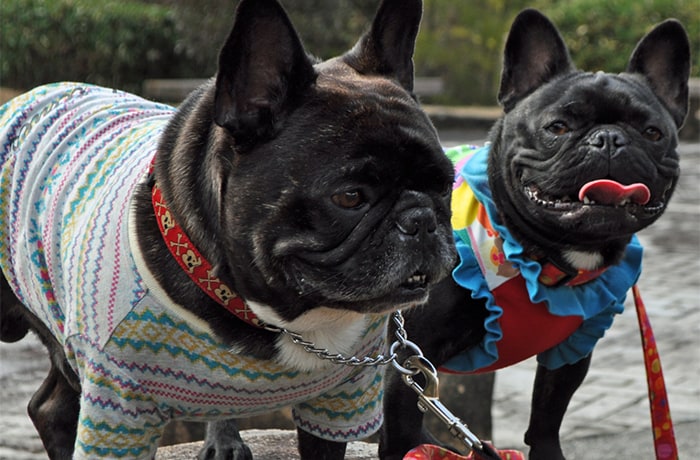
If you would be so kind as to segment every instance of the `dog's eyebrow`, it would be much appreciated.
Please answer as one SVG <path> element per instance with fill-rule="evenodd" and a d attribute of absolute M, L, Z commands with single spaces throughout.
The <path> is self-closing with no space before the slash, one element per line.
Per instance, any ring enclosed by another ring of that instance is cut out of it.
<path fill-rule="evenodd" d="M 568 109 L 575 108 L 578 106 L 583 104 L 582 101 L 577 100 L 573 100 L 568 102 L 561 107 L 564 109 Z"/>

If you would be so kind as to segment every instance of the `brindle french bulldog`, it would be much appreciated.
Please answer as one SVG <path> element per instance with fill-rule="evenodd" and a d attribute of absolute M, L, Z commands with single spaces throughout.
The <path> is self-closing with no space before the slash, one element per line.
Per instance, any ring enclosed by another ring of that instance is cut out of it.
<path fill-rule="evenodd" d="M 688 110 L 689 40 L 681 24 L 673 19 L 659 24 L 638 43 L 623 74 L 585 72 L 574 69 L 567 48 L 554 25 L 538 11 L 526 10 L 515 19 L 506 42 L 499 101 L 506 112 L 489 133 L 490 144 L 480 149 L 462 147 L 446 151 L 456 165 L 452 220 L 460 261 L 450 277 L 433 288 L 427 305 L 405 312 L 408 337 L 419 345 L 432 364 L 463 373 L 492 371 L 537 354 L 538 360 L 530 422 L 524 441 L 531 446 L 529 459 L 553 460 L 564 459 L 558 432 L 569 401 L 587 373 L 593 347 L 622 309 L 626 292 L 636 282 L 641 266 L 641 248 L 634 234 L 656 221 L 666 209 L 679 176 L 678 133 Z M 427 433 L 421 433 L 422 415 L 416 406 L 416 395 L 406 386 L 397 372 L 388 375 L 380 453 L 383 459 L 398 459 L 419 443 L 431 441 Z"/>
<path fill-rule="evenodd" d="M 322 62 L 309 57 L 282 7 L 274 0 L 241 0 L 231 32 L 221 51 L 217 76 L 197 90 L 177 110 L 118 91 L 82 84 L 49 84 L 15 99 L 0 109 L 0 242 L 1 340 L 16 341 L 33 329 L 50 350 L 51 372 L 29 404 L 30 415 L 51 458 L 153 458 L 165 423 L 173 419 L 204 421 L 242 417 L 293 405 L 302 459 L 343 459 L 346 442 L 373 434 L 381 425 L 382 368 L 340 365 L 305 351 L 301 339 L 331 355 L 362 358 L 385 353 L 385 323 L 390 311 L 426 302 L 431 286 L 446 276 L 456 257 L 448 216 L 453 170 L 441 147 L 435 130 L 413 96 L 413 51 L 422 11 L 421 0 L 383 0 L 368 32 L 344 55 Z M 225 444 L 206 448 L 203 457 L 250 458 L 250 452 L 235 432 Z"/>

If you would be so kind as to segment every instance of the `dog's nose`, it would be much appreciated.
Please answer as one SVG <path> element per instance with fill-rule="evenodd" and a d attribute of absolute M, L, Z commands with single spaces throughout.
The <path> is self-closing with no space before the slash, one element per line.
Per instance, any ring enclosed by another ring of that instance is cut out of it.
<path fill-rule="evenodd" d="M 628 144 L 629 140 L 625 133 L 617 129 L 606 128 L 600 129 L 591 134 L 588 141 L 589 145 L 609 154 L 613 153 L 620 148 Z"/>
<path fill-rule="evenodd" d="M 437 228 L 437 224 L 435 215 L 432 209 L 423 207 L 414 207 L 402 211 L 397 220 L 396 225 L 399 230 L 404 234 L 410 236 L 415 236 L 422 232 L 427 233 L 434 233 Z"/>

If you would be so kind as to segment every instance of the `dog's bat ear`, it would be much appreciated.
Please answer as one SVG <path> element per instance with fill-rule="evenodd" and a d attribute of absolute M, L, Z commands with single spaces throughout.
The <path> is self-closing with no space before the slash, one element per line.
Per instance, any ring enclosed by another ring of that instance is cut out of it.
<path fill-rule="evenodd" d="M 688 83 L 690 72 L 690 48 L 688 36 L 681 23 L 673 19 L 669 19 L 656 26 L 653 30 L 640 40 L 632 54 L 626 72 L 640 74 L 644 76 L 657 96 L 670 112 L 677 126 L 681 126 L 688 112 L 688 100 L 689 94 Z"/>
<path fill-rule="evenodd" d="M 569 55 L 568 49 L 556 28 L 549 19 L 535 9 L 526 9 L 517 16 L 512 25 L 505 45 L 503 66 L 498 100 L 506 112 L 510 111 L 518 101 L 527 96 L 544 83 L 560 75 L 574 71 L 574 66 Z"/>
<path fill-rule="evenodd" d="M 294 105 L 298 95 L 314 81 L 315 73 L 313 66 L 303 47 L 302 43 L 282 6 L 275 0 L 242 0 L 238 6 L 232 30 L 220 53 L 218 72 L 216 78 L 216 88 L 214 120 L 220 126 L 226 128 L 236 136 L 243 138 L 250 136 L 272 136 L 282 115 Z"/>
<path fill-rule="evenodd" d="M 414 76 L 413 56 L 415 48 L 415 43 L 422 15 L 422 0 L 383 0 L 376 13 L 370 30 L 364 34 L 353 48 L 343 56 L 344 61 L 360 73 L 380 75 L 395 79 L 401 86 L 409 92 L 413 92 Z"/>

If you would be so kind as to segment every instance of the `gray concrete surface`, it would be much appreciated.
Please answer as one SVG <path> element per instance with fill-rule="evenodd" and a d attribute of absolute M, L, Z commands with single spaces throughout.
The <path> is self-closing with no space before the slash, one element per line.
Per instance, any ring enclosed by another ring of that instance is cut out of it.
<path fill-rule="evenodd" d="M 683 174 L 675 197 L 668 211 L 655 226 L 642 232 L 640 237 L 646 248 L 644 270 L 639 285 L 654 329 L 660 353 L 682 459 L 700 458 L 700 142 L 683 143 L 681 150 Z M 590 374 L 574 398 L 562 428 L 562 435 L 569 460 L 654 459 L 642 352 L 634 308 L 630 298 L 626 311 L 617 318 L 612 328 L 596 348 Z M 23 460 L 47 459 L 26 413 L 26 404 L 44 376 L 49 363 L 37 340 L 33 338 L 16 344 L 0 344 L 0 459 Z M 494 419 L 494 441 L 498 446 L 525 449 L 521 437 L 527 424 L 531 382 L 534 375 L 534 362 L 529 360 L 497 373 L 493 411 Z M 442 132 L 444 142 L 450 144 L 483 141 L 483 132 Z M 184 451 L 169 458 L 192 458 Z M 258 458 L 282 458 L 265 454 Z"/>

